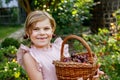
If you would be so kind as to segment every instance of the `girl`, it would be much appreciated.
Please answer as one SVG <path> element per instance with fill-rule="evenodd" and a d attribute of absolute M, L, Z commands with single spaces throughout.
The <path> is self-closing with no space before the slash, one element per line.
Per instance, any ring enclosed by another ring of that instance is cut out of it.
<path fill-rule="evenodd" d="M 54 42 L 55 43 L 51 43 L 51 40 L 55 30 L 56 26 L 55 20 L 53 19 L 51 15 L 44 11 L 41 11 L 37 10 L 39 11 L 34 11 L 29 14 L 26 19 L 25 24 L 25 34 L 26 34 L 29 39 L 30 37 L 31 42 L 31 46 L 30 47 L 24 46 L 26 45 L 21 44 L 20 48 L 18 49 L 17 56 L 17 60 L 20 65 L 24 68 L 28 75 L 30 79 L 31 80 L 57 80 L 57 78 L 54 65 L 52 62 L 54 61 L 52 60 L 60 60 L 60 50 L 62 42 L 62 40 L 61 38 L 57 38 Z M 68 49 L 68 45 L 65 45 L 64 54 L 66 57 L 69 56 Z"/>
<path fill-rule="evenodd" d="M 25 31 L 26 35 L 30 38 L 31 42 L 32 43 L 30 48 L 21 44 L 21 45 L 17 53 L 17 60 L 18 62 L 26 71 L 31 80 L 57 80 L 56 74 L 55 72 L 55 68 L 53 64 L 52 65 L 53 60 L 59 60 L 60 58 L 60 51 L 62 40 L 61 38 L 57 38 L 54 43 L 51 43 L 51 40 L 55 30 L 56 26 L 55 20 L 46 12 L 44 11 L 33 11 L 27 16 L 25 24 Z M 68 53 L 67 46 L 66 44 L 66 49 L 65 49 L 66 54 Z M 65 55 L 68 56 L 70 55 Z"/>

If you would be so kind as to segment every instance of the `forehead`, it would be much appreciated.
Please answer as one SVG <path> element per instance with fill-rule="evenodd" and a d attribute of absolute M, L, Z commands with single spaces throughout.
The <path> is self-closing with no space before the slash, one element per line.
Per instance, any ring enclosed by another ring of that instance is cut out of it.
<path fill-rule="evenodd" d="M 46 18 L 47 19 L 45 19 L 41 21 L 37 21 L 34 26 L 35 27 L 40 27 L 43 26 L 41 27 L 46 26 L 50 26 L 51 28 L 51 25 L 50 20 Z"/>

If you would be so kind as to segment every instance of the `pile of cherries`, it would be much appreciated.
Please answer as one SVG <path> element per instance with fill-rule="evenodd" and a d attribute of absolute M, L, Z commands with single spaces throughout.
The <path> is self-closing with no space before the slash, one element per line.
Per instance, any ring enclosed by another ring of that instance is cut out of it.
<path fill-rule="evenodd" d="M 83 54 L 85 55 L 81 54 L 83 55 L 79 54 L 72 54 L 71 57 L 65 57 L 63 60 L 63 62 L 72 62 L 70 61 L 74 62 L 85 63 L 89 63 L 89 59 L 87 58 L 89 58 L 89 54 Z"/>

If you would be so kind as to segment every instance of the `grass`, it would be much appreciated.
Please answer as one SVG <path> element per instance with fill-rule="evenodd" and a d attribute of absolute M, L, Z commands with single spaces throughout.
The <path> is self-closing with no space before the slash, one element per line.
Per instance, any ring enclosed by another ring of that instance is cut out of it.
<path fill-rule="evenodd" d="M 12 33 L 20 29 L 21 28 L 23 27 L 21 25 L 11 26 L 1 26 L 0 24 L 0 40 L 1 40 L 8 36 Z"/>

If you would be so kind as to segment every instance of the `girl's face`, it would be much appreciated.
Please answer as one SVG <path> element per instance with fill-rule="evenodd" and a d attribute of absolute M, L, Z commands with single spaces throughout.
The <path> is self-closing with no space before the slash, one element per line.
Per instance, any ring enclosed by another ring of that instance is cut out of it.
<path fill-rule="evenodd" d="M 49 20 L 50 19 L 46 19 L 42 21 L 38 21 L 34 27 L 33 26 L 32 32 L 30 36 L 30 38 L 34 45 L 38 48 L 48 47 L 52 38 L 53 31 L 52 30 L 51 24 Z"/>

